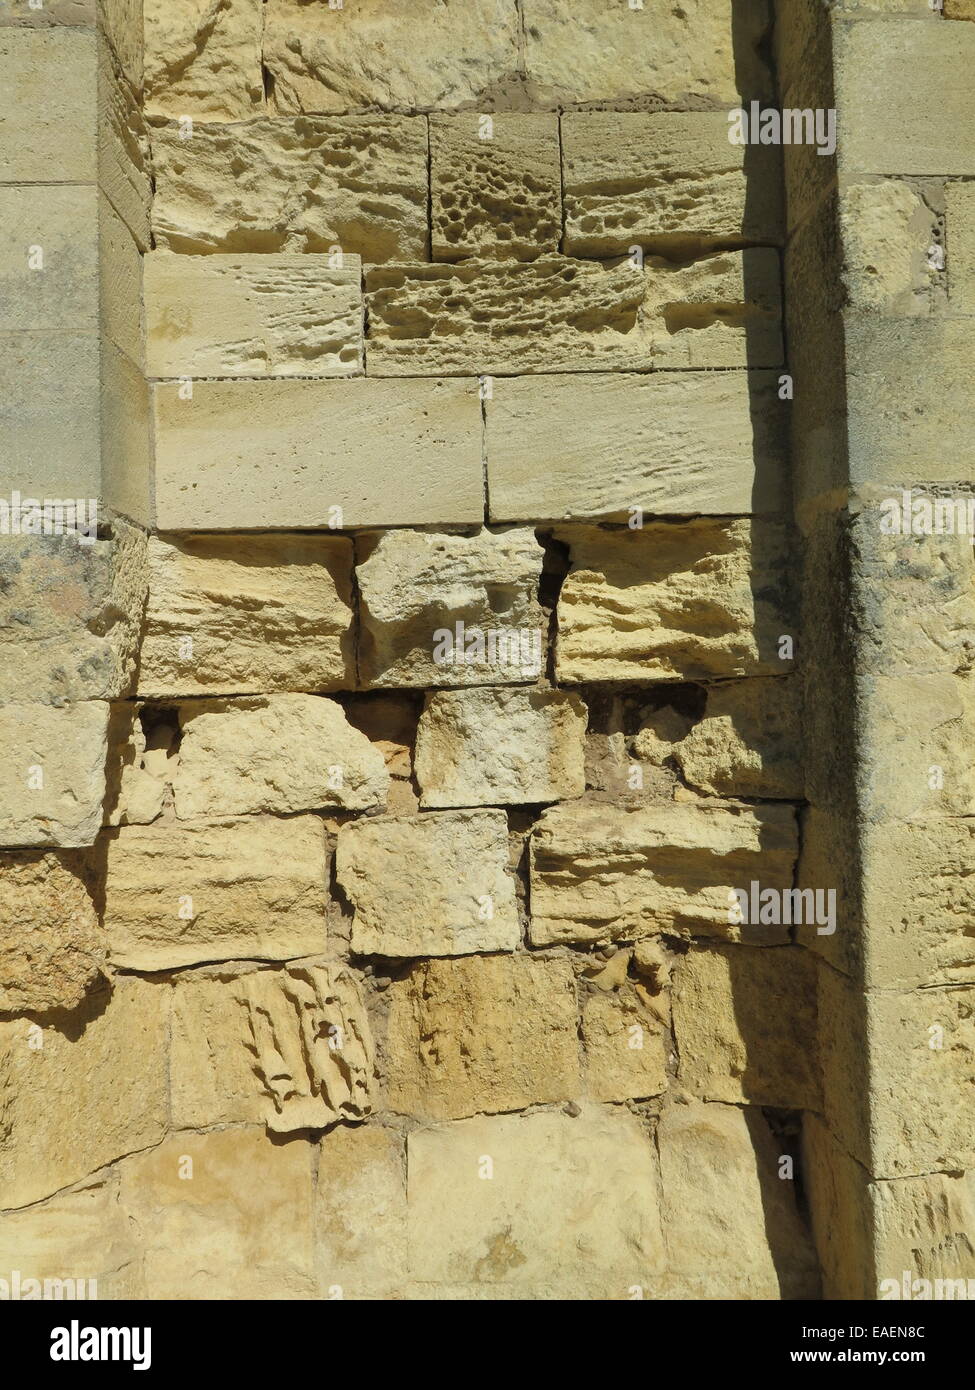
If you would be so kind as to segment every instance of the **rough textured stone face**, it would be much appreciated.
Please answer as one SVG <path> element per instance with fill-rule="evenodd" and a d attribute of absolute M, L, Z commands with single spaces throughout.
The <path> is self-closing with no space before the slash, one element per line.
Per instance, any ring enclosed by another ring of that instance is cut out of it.
<path fill-rule="evenodd" d="M 954 310 L 969 314 L 975 312 L 975 197 L 970 183 L 952 181 L 945 184 L 946 222 L 950 228 L 952 256 L 949 277 L 949 299 Z"/>
<path fill-rule="evenodd" d="M 821 1104 L 817 1058 L 812 1047 L 793 1048 L 790 1041 L 799 1030 L 804 1038 L 816 1038 L 817 961 L 802 948 L 760 949 L 737 945 L 692 948 L 675 966 L 673 996 L 675 1038 L 680 1061 L 678 1076 L 683 1086 L 703 1100 L 789 1109 L 818 1110 Z"/>
<path fill-rule="evenodd" d="M 513 950 L 520 939 L 513 880 L 508 873 L 507 821 L 502 811 L 461 810 L 423 815 L 365 819 L 342 827 L 337 838 L 336 879 L 355 908 L 351 945 L 358 954 L 396 957 L 464 955 L 481 951 Z"/>
<path fill-rule="evenodd" d="M 22 704 L 39 702 L 59 706 L 68 701 L 115 698 L 130 691 L 147 584 L 145 537 L 133 528 L 118 526 L 116 539 L 83 543 L 74 536 L 0 535 L 0 703 Z"/>
<path fill-rule="evenodd" d="M 665 1031 L 666 1021 L 660 1017 L 657 1002 L 639 986 L 635 989 L 624 988 L 611 993 L 594 994 L 586 1000 L 582 1014 L 581 1030 L 584 1047 L 587 1092 L 594 1101 L 614 1102 L 658 1096 L 667 1089 L 668 1038 Z"/>
<path fill-rule="evenodd" d="M 930 292 L 940 277 L 928 254 L 936 239 L 937 218 L 919 195 L 906 183 L 888 180 L 878 183 L 855 185 L 846 190 L 842 211 L 847 257 L 846 284 L 851 303 L 890 314 L 925 314 L 930 308 Z"/>
<path fill-rule="evenodd" d="M 785 447 L 774 376 L 765 372 L 594 374 L 583 383 L 555 376 L 495 379 L 486 405 L 489 503 L 491 520 L 594 518 L 626 521 L 635 509 L 667 515 L 773 512 L 782 508 Z"/>
<path fill-rule="evenodd" d="M 384 0 L 361 0 L 341 12 L 325 5 L 305 5 L 299 0 L 271 0 L 268 8 L 264 57 L 274 81 L 274 102 L 279 111 L 334 112 L 375 109 L 406 111 L 491 104 L 492 93 L 513 75 L 518 65 L 518 13 L 514 0 L 474 0 L 464 5 L 445 5 L 436 0 L 414 0 L 408 11 L 391 6 Z"/>
<path fill-rule="evenodd" d="M 581 796 L 585 788 L 584 745 L 587 717 L 585 705 L 578 696 L 555 691 L 477 688 L 467 690 L 441 691 L 429 696 L 418 727 L 415 764 L 423 808 L 551 802 Z"/>
<path fill-rule="evenodd" d="M 574 1099 L 581 1091 L 576 1023 L 575 981 L 568 961 L 545 961 L 518 955 L 435 960 L 418 964 L 407 978 L 392 986 L 389 1027 L 385 1048 L 389 1059 L 389 1106 L 394 1111 L 435 1120 L 458 1119 L 478 1113 L 516 1110 L 532 1104 Z"/>
<path fill-rule="evenodd" d="M 544 553 L 529 527 L 494 531 L 483 530 L 472 537 L 432 532 L 389 531 L 380 535 L 357 566 L 361 624 L 359 667 L 361 683 L 370 686 L 458 686 L 532 682 L 541 674 L 547 619 L 536 598 Z"/>
<path fill-rule="evenodd" d="M 206 0 L 143 0 L 145 44 L 144 69 L 146 114 L 174 118 L 187 115 L 200 120 L 240 120 L 259 113 L 264 101 L 261 61 L 263 6 L 260 0 L 231 0 L 215 10 Z"/>
<path fill-rule="evenodd" d="M 661 104 L 732 106 L 740 96 L 761 97 L 772 95 L 771 79 L 758 51 L 771 17 L 763 0 L 743 8 L 718 0 L 692 0 L 668 11 L 657 8 L 636 9 L 589 0 L 568 11 L 558 0 L 525 0 L 523 11 L 526 37 L 525 62 L 530 85 L 539 100 L 552 105 L 642 99 Z"/>
<path fill-rule="evenodd" d="M 629 531 L 579 527 L 557 533 L 569 546 L 573 564 L 558 601 L 557 675 L 563 681 L 676 679 L 786 673 L 792 662 L 779 656 L 779 638 L 792 632 L 782 601 L 790 561 L 787 534 L 776 525 L 739 519 L 731 521 L 700 520 L 677 525 L 653 524 Z"/>
<path fill-rule="evenodd" d="M 261 817 L 190 828 L 158 825 L 122 827 L 107 840 L 105 927 L 112 961 L 119 967 L 145 971 L 164 970 L 204 961 L 250 957 L 279 960 L 314 954 L 324 949 L 327 863 L 323 826 L 313 815 L 282 819 Z"/>
<path fill-rule="evenodd" d="M 157 245 L 179 252 L 328 252 L 334 247 L 372 262 L 424 257 L 426 248 L 427 144 L 424 122 L 404 118 L 363 116 L 354 121 L 281 117 L 276 119 L 218 124 L 195 123 L 191 140 L 182 140 L 175 125 L 154 130 L 152 143 L 156 191 L 153 207 L 153 231 Z M 382 187 L 384 196 L 377 200 L 370 191 Z"/>
<path fill-rule="evenodd" d="M 362 373 L 362 304 L 359 256 L 343 256 L 341 266 L 330 266 L 330 256 L 297 254 L 185 257 L 159 252 L 146 256 L 144 277 L 148 375 L 155 377 L 344 376 Z"/>
<path fill-rule="evenodd" d="M 717 684 L 708 688 L 703 718 L 688 727 L 688 721 L 677 719 L 669 706 L 648 717 L 632 743 L 635 755 L 656 764 L 672 760 L 689 786 L 708 795 L 800 800 L 803 795 L 803 772 L 801 758 L 801 691 L 794 679 L 758 679 Z"/>
<path fill-rule="evenodd" d="M 657 1134 L 661 1172 L 662 1207 L 669 1259 L 676 1270 L 691 1273 L 707 1268 L 712 1289 L 725 1288 L 729 1297 L 740 1297 L 743 1286 L 752 1298 L 807 1298 L 819 1296 L 815 1256 L 796 1209 L 794 1183 L 778 1178 L 778 1151 L 759 1111 L 743 1111 L 731 1106 L 695 1103 L 672 1105 L 662 1113 Z"/>
<path fill-rule="evenodd" d="M 748 147 L 748 174 L 745 167 L 746 147 L 730 143 L 726 112 L 607 112 L 567 113 L 561 119 L 565 200 L 565 250 L 568 255 L 599 256 L 625 255 L 635 246 L 678 257 L 745 242 L 779 242 L 782 237 L 781 199 L 775 173 L 780 157 L 776 147 Z"/>
<path fill-rule="evenodd" d="M 558 116 L 551 114 L 498 113 L 486 118 L 472 113 L 430 116 L 431 240 L 432 258 L 437 261 L 454 261 L 470 257 L 528 260 L 557 250 L 561 232 L 561 172 Z"/>
<path fill-rule="evenodd" d="M 0 845 L 77 847 L 92 845 L 102 824 L 109 705 L 86 702 L 61 708 L 44 705 L 0 705 Z"/>
<path fill-rule="evenodd" d="M 482 520 L 481 408 L 475 384 L 468 380 L 377 381 L 269 380 L 258 382 L 220 380 L 197 383 L 189 400 L 175 383 L 159 384 L 154 389 L 157 521 L 174 530 L 377 526 L 407 521 L 416 526 L 441 521 L 464 525 Z"/>
<path fill-rule="evenodd" d="M 168 696 L 303 689 L 332 690 L 352 685 L 351 602 L 352 546 L 346 538 L 304 535 L 152 537 L 149 544 L 150 590 L 139 668 L 139 689 L 145 695 Z"/>
<path fill-rule="evenodd" d="M 531 941 L 537 945 L 564 942 L 604 942 L 660 934 L 706 936 L 768 944 L 789 940 L 787 926 L 734 920 L 732 889 L 748 890 L 753 879 L 764 888 L 790 889 L 798 846 L 794 809 L 784 806 L 729 807 L 678 805 L 630 811 L 618 807 L 565 804 L 544 811 L 531 835 Z M 682 874 L 675 876 L 672 866 L 679 861 Z"/>
<path fill-rule="evenodd" d="M 0 1023 L 0 1128 L 6 1136 L 0 1156 L 0 1176 L 7 1205 L 23 1207 L 77 1182 L 124 1155 L 159 1143 L 164 1137 L 166 1122 L 166 1042 L 168 1019 L 168 986 L 131 978 L 117 978 L 112 988 L 91 996 L 73 1028 L 44 1027 L 38 1035 L 26 1017 Z"/>
<path fill-rule="evenodd" d="M 626 1297 L 626 1288 L 664 1267 L 663 1239 L 656 1196 L 657 1180 L 653 1145 L 635 1116 L 588 1106 L 575 1119 L 559 1112 L 475 1118 L 411 1133 L 408 1138 L 409 1240 L 413 1277 L 421 1281 L 444 1281 L 462 1284 L 512 1285 L 528 1293 L 532 1285 L 555 1285 L 565 1297 Z"/>
<path fill-rule="evenodd" d="M 82 878 L 64 858 L 56 854 L 0 853 L 0 1014 L 39 1013 L 76 1009 L 99 979 L 105 954 L 94 904 Z"/>
<path fill-rule="evenodd" d="M 182 706 L 179 763 L 173 782 L 176 814 L 182 819 L 247 815 L 262 812 L 287 813 L 328 808 L 362 810 L 384 805 L 389 781 L 382 753 L 348 723 L 338 703 L 315 695 L 289 694 L 245 701 L 200 701 Z"/>

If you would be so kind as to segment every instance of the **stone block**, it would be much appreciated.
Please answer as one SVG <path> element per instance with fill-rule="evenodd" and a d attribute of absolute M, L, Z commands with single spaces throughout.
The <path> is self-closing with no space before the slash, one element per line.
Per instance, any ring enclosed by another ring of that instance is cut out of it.
<path fill-rule="evenodd" d="M 144 106 L 150 117 L 189 117 L 211 121 L 232 121 L 260 115 L 264 104 L 264 87 L 261 63 L 261 45 L 264 17 L 262 0 L 231 0 L 214 11 L 207 0 L 144 0 Z"/>
<path fill-rule="evenodd" d="M 100 702 L 85 702 L 58 708 L 48 704 L 0 705 L 0 845 L 81 847 L 93 844 L 101 826 L 106 784 L 108 705 Z"/>
<path fill-rule="evenodd" d="M 0 67 L 4 74 L 4 87 L 0 102 L 0 119 L 4 133 L 4 146 L 0 161 L 0 184 L 38 183 L 42 174 L 45 183 L 95 184 L 97 178 L 96 159 L 96 34 L 62 27 L 18 31 L 10 26 L 0 28 Z"/>
<path fill-rule="evenodd" d="M 100 980 L 105 954 L 94 902 L 78 869 L 59 854 L 0 853 L 0 1014 L 45 1013 L 76 1009 Z"/>

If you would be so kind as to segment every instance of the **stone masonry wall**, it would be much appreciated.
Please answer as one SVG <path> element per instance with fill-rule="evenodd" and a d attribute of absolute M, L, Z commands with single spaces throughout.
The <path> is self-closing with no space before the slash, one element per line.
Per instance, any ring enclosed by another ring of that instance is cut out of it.
<path fill-rule="evenodd" d="M 874 1297 L 888 1265 L 972 1274 L 963 1090 L 972 1080 L 966 775 L 935 795 L 919 781 L 967 729 L 972 547 L 929 542 L 909 554 L 878 539 L 872 485 L 908 486 L 937 426 L 905 403 L 920 355 L 933 397 L 966 341 L 975 240 L 965 158 L 885 130 L 863 66 L 916 49 L 934 66 L 975 27 L 913 6 L 729 0 L 410 0 L 101 0 L 1 3 L 0 181 L 3 498 L 97 498 L 98 533 L 0 535 L 0 1277 L 97 1279 L 100 1298 L 635 1299 Z M 839 109 L 840 158 L 728 140 L 728 108 L 792 94 Z M 755 911 L 758 893 L 788 904 L 795 888 L 838 892 L 836 920 Z M 924 481 L 969 481 L 963 430 L 952 457 Z M 926 1050 L 930 1023 L 948 1031 L 945 1051 Z M 930 244 L 947 245 L 949 272 L 931 268 Z M 904 1104 L 935 1095 L 922 1122 Z"/>

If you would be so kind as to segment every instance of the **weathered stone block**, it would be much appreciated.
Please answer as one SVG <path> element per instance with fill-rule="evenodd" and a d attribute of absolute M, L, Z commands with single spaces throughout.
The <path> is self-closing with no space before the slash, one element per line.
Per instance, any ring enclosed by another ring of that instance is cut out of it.
<path fill-rule="evenodd" d="M 949 181 L 945 186 L 946 218 L 947 233 L 950 245 L 950 260 L 946 260 L 949 300 L 953 310 L 967 314 L 975 314 L 975 191 L 971 183 Z"/>
<path fill-rule="evenodd" d="M 561 178 L 558 116 L 551 114 L 500 113 L 487 118 L 472 113 L 460 115 L 435 114 L 430 117 L 431 236 L 433 260 L 453 261 L 468 257 L 494 257 L 528 260 L 558 250 L 561 232 Z"/>
<path fill-rule="evenodd" d="M 113 538 L 84 543 L 72 535 L 0 535 L 0 703 L 61 705 L 75 701 L 116 698 L 131 691 L 140 627 L 148 579 L 145 536 L 134 528 L 116 522 Z"/>
<path fill-rule="evenodd" d="M 156 251 L 145 258 L 144 285 L 147 325 L 147 371 L 153 377 L 348 376 L 362 371 L 362 304 L 359 257 L 343 257 L 342 267 L 331 267 L 327 256 L 279 253 L 190 257 Z"/>
<path fill-rule="evenodd" d="M 336 247 L 372 263 L 392 259 L 424 259 L 427 241 L 427 144 L 425 122 L 394 117 L 358 116 L 354 120 L 281 117 L 229 124 L 195 123 L 191 140 L 181 139 L 176 124 L 154 131 L 152 144 L 156 192 L 152 212 L 156 245 L 183 252 L 328 251 Z"/>
<path fill-rule="evenodd" d="M 634 755 L 656 765 L 673 762 L 688 785 L 708 795 L 802 800 L 803 792 L 801 689 L 795 680 L 761 678 L 736 682 L 726 682 L 708 687 L 703 715 L 695 724 L 679 716 L 669 705 L 648 716 L 633 742 Z"/>
<path fill-rule="evenodd" d="M 819 1280 L 814 1253 L 796 1207 L 793 1182 L 780 1179 L 777 1146 L 760 1112 L 721 1105 L 696 1103 L 671 1105 L 662 1112 L 657 1132 L 661 1174 L 662 1210 L 669 1268 L 677 1273 L 706 1274 L 711 1297 L 736 1298 L 747 1288 L 751 1297 L 776 1300 L 819 1297 Z"/>
<path fill-rule="evenodd" d="M 230 0 L 215 11 L 205 0 L 143 0 L 145 46 L 144 59 L 145 105 L 146 115 L 232 121 L 260 114 L 264 101 L 261 52 L 263 0 Z"/>
<path fill-rule="evenodd" d="M 202 1134 L 181 1133 L 169 1137 L 150 1152 L 131 1156 L 121 1166 L 120 1204 L 127 1217 L 134 1242 L 142 1254 L 147 1295 L 154 1300 L 309 1299 L 316 1295 L 313 1273 L 313 1232 L 314 1228 L 312 1146 L 303 1142 L 272 1145 L 258 1128 L 230 1128 Z"/>
<path fill-rule="evenodd" d="M 80 847 L 93 844 L 102 823 L 109 709 L 105 703 L 86 702 L 58 709 L 47 704 L 0 705 L 0 845 Z"/>
<path fill-rule="evenodd" d="M 802 948 L 786 947 L 778 950 L 737 945 L 691 949 L 675 965 L 673 992 L 674 1028 L 681 1084 L 703 1100 L 795 1110 L 822 1110 L 817 1054 L 817 959 Z"/>
<path fill-rule="evenodd" d="M 501 810 L 466 810 L 409 816 L 362 819 L 343 826 L 338 833 L 335 865 L 338 882 L 356 909 L 351 938 L 354 952 L 395 957 L 463 955 L 481 951 L 513 950 L 520 940 L 513 879 L 508 872 L 507 819 Z"/>
<path fill-rule="evenodd" d="M 289 1133 L 362 1119 L 373 1108 L 374 1054 L 371 1032 L 357 980 L 347 968 L 313 960 L 292 963 L 283 971 L 230 966 L 206 968 L 178 976 L 173 1008 L 172 1054 L 170 1068 L 174 1125 L 190 1128 L 225 1123 L 263 1121 L 271 1133 Z"/>
<path fill-rule="evenodd" d="M 265 812 L 280 814 L 329 808 L 362 810 L 385 805 L 389 779 L 381 751 L 349 724 L 339 703 L 311 694 L 282 694 L 248 700 L 194 702 L 181 707 L 179 762 L 173 781 L 176 815 L 182 819 L 237 816 Z"/>
<path fill-rule="evenodd" d="M 626 1297 L 628 1288 L 665 1267 L 658 1206 L 656 1162 L 652 1143 L 635 1116 L 588 1106 L 575 1118 L 554 1111 L 525 1116 L 479 1117 L 412 1133 L 408 1137 L 409 1243 L 411 1272 L 416 1279 L 526 1288 L 538 1284 L 549 1286 L 555 1296 L 583 1298 Z"/>
<path fill-rule="evenodd" d="M 123 827 L 108 837 L 105 900 L 105 929 L 113 963 L 123 968 L 147 971 L 164 970 L 205 961 L 251 957 L 282 960 L 315 954 L 324 948 L 327 860 L 323 823 L 312 815 L 284 819 L 264 817 L 189 828 L 159 825 Z"/>
<path fill-rule="evenodd" d="M 721 806 L 670 805 L 630 811 L 610 805 L 587 806 L 567 804 L 544 810 L 531 835 L 531 942 L 538 945 L 569 941 L 589 942 L 632 939 L 665 932 L 673 935 L 710 936 L 765 945 L 788 940 L 787 926 L 734 922 L 732 889 L 747 890 L 754 879 L 764 888 L 791 888 L 798 845 L 794 810 L 783 805 L 725 807 Z"/>
<path fill-rule="evenodd" d="M 787 532 L 777 524 L 738 519 L 692 521 L 678 525 L 659 523 L 632 530 L 603 530 L 593 527 L 577 527 L 556 533 L 570 546 L 572 564 L 558 602 L 557 674 L 560 681 L 640 681 L 786 673 L 792 660 L 781 658 L 779 638 L 792 632 L 786 611 L 791 564 Z"/>
<path fill-rule="evenodd" d="M 562 116 L 563 165 L 565 196 L 565 251 L 571 255 L 627 255 L 634 246 L 676 257 L 748 242 L 781 242 L 783 235 L 780 181 L 780 151 L 774 147 L 733 145 L 728 138 L 729 125 L 726 112 L 569 112 Z"/>
<path fill-rule="evenodd" d="M 0 183 L 37 183 L 42 172 L 46 183 L 96 183 L 96 34 L 62 27 L 19 31 L 5 26 L 0 31 L 0 67 L 4 74 L 3 92 L 0 96 L 0 119 L 4 133 L 3 151 L 0 157 Z"/>
<path fill-rule="evenodd" d="M 581 796 L 585 789 L 584 744 L 587 720 L 586 707 L 578 696 L 561 692 L 495 688 L 442 691 L 428 697 L 417 731 L 415 766 L 424 808 L 549 802 Z"/>
<path fill-rule="evenodd" d="M 644 1099 L 661 1094 L 668 1086 L 667 1068 L 669 1035 L 659 1009 L 651 1009 L 641 985 L 634 989 L 624 987 L 615 992 L 589 995 L 583 1007 L 580 1029 L 584 1049 L 587 1092 L 593 1100 L 617 1102 L 633 1099 Z"/>
<path fill-rule="evenodd" d="M 0 1124 L 6 1137 L 0 1155 L 0 1178 L 7 1207 L 26 1206 L 78 1181 L 122 1156 L 161 1142 L 167 1122 L 166 1071 L 169 987 L 131 978 L 117 978 L 112 989 L 91 996 L 70 1027 L 46 1027 L 39 1036 L 26 1018 L 0 1024 Z"/>
<path fill-rule="evenodd" d="M 1 853 L 0 858 L 0 1013 L 38 1013 L 76 1009 L 99 979 L 105 955 L 94 904 L 82 877 L 57 854 Z"/>
<path fill-rule="evenodd" d="M 569 12 L 559 0 L 525 0 L 523 9 L 525 29 L 525 61 L 530 88 L 536 100 L 553 105 L 652 98 L 655 104 L 729 106 L 739 97 L 772 97 L 772 80 L 760 52 L 771 19 L 765 0 L 742 7 L 723 0 L 690 0 L 674 10 L 634 9 L 605 0 L 587 0 Z"/>
<path fill-rule="evenodd" d="M 366 558 L 357 565 L 361 626 L 359 654 L 360 681 L 368 686 L 412 687 L 489 685 L 532 682 L 542 673 L 548 620 L 537 599 L 544 554 L 530 527 L 497 531 L 483 530 L 472 536 L 396 530 L 365 539 Z"/>
<path fill-rule="evenodd" d="M 435 0 L 414 0 L 408 12 L 378 0 L 361 0 L 339 12 L 326 5 L 307 6 L 299 0 L 273 0 L 269 3 L 264 48 L 265 61 L 273 78 L 275 106 L 281 111 L 338 112 L 367 108 L 406 111 L 492 105 L 495 88 L 501 93 L 518 68 L 519 18 L 515 0 L 474 0 L 462 6 L 446 6 Z"/>
<path fill-rule="evenodd" d="M 591 517 L 626 520 L 635 508 L 660 514 L 776 512 L 785 506 L 786 450 L 776 379 L 770 372 L 596 374 L 580 379 L 553 376 L 494 380 L 486 405 L 489 512 L 494 521 Z"/>
<path fill-rule="evenodd" d="M 779 366 L 783 360 L 779 255 L 774 249 L 758 247 L 737 251 L 722 251 L 677 268 L 659 257 L 645 263 L 647 288 L 641 313 L 652 336 L 653 366 L 661 369 L 748 368 L 759 369 Z"/>
<path fill-rule="evenodd" d="M 142 251 L 147 251 L 152 244 L 149 217 L 153 194 L 148 131 L 137 92 L 120 67 L 118 58 L 103 33 L 99 31 L 97 85 L 98 109 L 97 145 L 99 185 L 129 229 Z M 141 14 L 132 16 L 132 23 L 138 36 L 141 51 Z"/>
<path fill-rule="evenodd" d="M 357 381 L 207 381 L 194 384 L 192 399 L 183 399 L 176 383 L 154 387 L 157 522 L 161 528 L 178 530 L 460 524 L 482 520 L 481 412 L 476 383 L 465 381 Z"/>
<path fill-rule="evenodd" d="M 877 1280 L 875 1296 L 879 1299 L 943 1300 L 967 1297 L 975 1279 L 975 1258 L 971 1238 L 975 1214 L 975 1174 L 969 1173 L 934 1173 L 917 1177 L 872 1183 L 867 1188 L 873 1222 L 872 1228 Z"/>
<path fill-rule="evenodd" d="M 407 1264 L 406 1243 L 406 1168 L 403 1138 L 395 1131 L 373 1125 L 350 1127 L 341 1124 L 322 1137 L 317 1168 L 316 1207 L 316 1261 L 321 1297 L 353 1299 L 401 1297 Z"/>
<path fill-rule="evenodd" d="M 959 761 L 958 750 L 970 745 L 975 734 L 975 698 L 970 677 L 945 673 L 916 676 L 868 676 L 859 683 L 864 766 L 861 773 L 860 803 L 864 817 L 875 821 L 897 819 L 921 821 L 948 816 L 975 815 L 975 773 L 964 759 Z"/>
<path fill-rule="evenodd" d="M 844 190 L 840 205 L 844 251 L 844 277 L 848 299 L 852 305 L 894 315 L 924 315 L 932 310 L 931 291 L 944 276 L 933 267 L 928 252 L 937 242 L 937 217 L 910 185 L 893 179 L 874 183 L 853 184 Z"/>
<path fill-rule="evenodd" d="M 291 690 L 330 690 L 353 685 L 351 572 L 353 548 L 347 538 L 306 535 L 151 537 L 149 545 L 150 583 L 145 632 L 141 650 L 139 685 L 142 694 L 163 696 Z"/>
<path fill-rule="evenodd" d="M 576 1098 L 581 1090 L 576 1023 L 575 981 L 568 961 L 546 961 L 521 955 L 460 958 L 419 963 L 407 978 L 392 986 L 386 1053 L 389 1067 L 388 1104 L 393 1111 L 434 1120 L 462 1118 L 481 1112 L 512 1111 L 536 1104 Z"/>

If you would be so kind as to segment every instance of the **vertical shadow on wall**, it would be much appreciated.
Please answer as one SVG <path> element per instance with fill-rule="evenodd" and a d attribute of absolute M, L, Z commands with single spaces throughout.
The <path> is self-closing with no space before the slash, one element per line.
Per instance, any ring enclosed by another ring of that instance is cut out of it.
<path fill-rule="evenodd" d="M 785 594 L 789 614 L 780 635 L 771 623 L 759 637 L 760 656 L 773 663 L 778 659 L 777 635 L 795 638 L 795 675 L 802 696 L 801 733 L 807 802 L 796 807 L 802 839 L 796 886 L 837 887 L 838 934 L 857 937 L 858 905 L 850 886 L 857 883 L 854 767 L 854 696 L 849 623 L 849 525 L 846 505 L 845 376 L 835 160 L 808 147 L 746 145 L 744 153 L 746 184 L 745 230 L 777 193 L 782 211 L 779 265 L 783 318 L 783 365 L 769 369 L 767 334 L 745 328 L 754 457 L 752 584 L 756 613 L 770 616 L 763 599 L 772 593 Z M 749 972 L 750 954 L 729 951 L 733 1007 L 747 1057 L 741 1083 L 753 1137 L 771 1132 L 776 1154 L 791 1154 L 797 1175 L 792 1191 L 802 1223 L 810 1230 L 816 1174 L 802 1171 L 801 1111 L 822 1108 L 817 1008 L 797 1008 L 794 1037 L 787 1021 L 770 1016 Z M 755 69 L 741 0 L 734 0 L 734 54 L 743 106 L 754 96 L 765 106 L 833 107 L 831 40 L 827 8 L 813 0 L 779 2 L 764 46 L 776 94 L 747 91 L 745 75 Z M 803 1281 L 783 1216 L 783 1180 L 774 1174 L 764 1180 L 763 1202 L 767 1239 L 784 1298 L 817 1297 L 815 1272 Z M 769 1086 L 759 1059 L 775 1049 L 783 1031 L 799 1065 L 783 1069 L 806 1077 L 788 1113 L 762 1114 Z M 768 270 L 759 251 L 744 252 L 745 300 L 762 301 Z M 791 951 L 819 944 L 814 925 L 788 928 L 793 945 L 761 949 Z M 773 56 L 784 55 L 788 91 L 782 91 Z M 832 875 L 843 860 L 842 883 L 824 883 L 822 869 Z M 830 1297 L 829 1271 L 822 1269 L 825 1295 Z M 815 996 L 815 960 L 807 973 Z"/>

